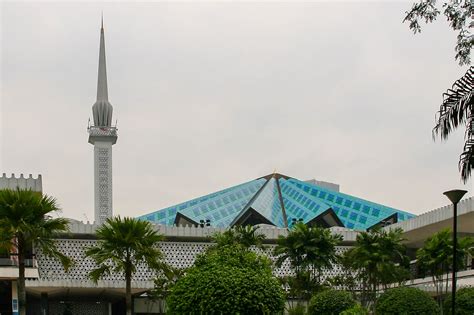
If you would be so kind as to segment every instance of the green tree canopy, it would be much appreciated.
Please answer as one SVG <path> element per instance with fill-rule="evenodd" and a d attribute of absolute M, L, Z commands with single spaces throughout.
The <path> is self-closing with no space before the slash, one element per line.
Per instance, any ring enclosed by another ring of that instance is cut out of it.
<path fill-rule="evenodd" d="M 179 279 L 175 285 L 171 288 L 171 292 L 167 300 L 168 311 L 173 314 L 261 314 L 278 313 L 283 311 L 285 301 L 283 291 L 277 279 L 272 275 L 271 264 L 268 258 L 256 254 L 239 245 L 224 245 L 212 249 L 198 256 L 193 267 L 188 270 L 185 276 Z"/>
<path fill-rule="evenodd" d="M 230 229 L 229 229 L 222 233 L 215 233 L 211 239 L 216 243 L 217 246 L 236 245 L 240 245 L 246 248 L 250 248 L 251 246 L 255 246 L 261 248 L 263 247 L 263 242 L 265 239 L 265 235 L 258 232 L 259 226 L 253 226 L 247 225 L 245 226 L 239 225 Z"/>
<path fill-rule="evenodd" d="M 301 271 L 312 271 L 314 279 L 319 281 L 322 269 L 325 268 L 332 268 L 332 265 L 337 262 L 336 247 L 342 240 L 342 236 L 338 234 L 332 234 L 329 229 L 318 227 L 310 227 L 301 222 L 297 222 L 289 232 L 287 236 L 279 236 L 276 246 L 273 253 L 277 258 L 276 265 L 281 266 L 284 261 L 288 259 L 297 273 Z"/>
<path fill-rule="evenodd" d="M 443 101 L 436 116 L 436 124 L 433 130 L 433 138 L 438 136 L 443 140 L 447 139 L 450 134 L 461 125 L 465 125 L 465 139 L 464 148 L 459 160 L 459 167 L 461 174 L 461 179 L 465 182 L 470 178 L 472 169 L 474 164 L 474 68 L 472 65 L 467 71 L 464 76 L 457 80 L 443 95 Z M 409 27 L 413 30 L 415 34 L 421 31 L 420 21 L 425 21 L 427 24 L 433 22 L 442 12 L 449 24 L 449 27 L 458 32 L 457 37 L 457 42 L 455 48 L 455 58 L 461 66 L 471 64 L 471 52 L 474 41 L 474 35 L 470 31 L 474 26 L 474 1 L 470 0 L 449 0 L 445 1 L 427 0 L 420 0 L 413 4 L 411 10 L 407 11 L 403 21 L 409 23 Z"/>
<path fill-rule="evenodd" d="M 95 261 L 97 268 L 93 269 L 89 274 L 91 279 L 96 282 L 102 277 L 113 272 L 123 274 L 126 282 L 126 301 L 127 315 L 132 314 L 131 305 L 131 279 L 136 270 L 137 265 L 143 263 L 151 269 L 156 270 L 160 270 L 163 265 L 161 262 L 162 254 L 157 244 L 164 238 L 153 227 L 150 222 L 127 217 L 122 218 L 118 216 L 113 218 L 110 218 L 95 232 L 98 239 L 97 245 L 91 247 L 86 250 L 86 256 L 90 257 Z"/>
<path fill-rule="evenodd" d="M 455 304 L 456 302 L 456 315 L 470 315 L 474 314 L 474 286 L 469 288 L 462 288 L 457 290 Z M 451 295 L 448 295 L 444 303 L 444 314 L 448 315 L 452 315 L 451 302 Z"/>
<path fill-rule="evenodd" d="M 377 301 L 375 311 L 376 315 L 396 314 L 413 315 L 434 315 L 439 314 L 440 308 L 431 296 L 427 293 L 417 288 L 403 287 L 398 287 L 387 291 L 380 296 Z"/>
<path fill-rule="evenodd" d="M 41 251 L 45 255 L 59 260 L 66 270 L 71 266 L 72 261 L 58 250 L 55 239 L 60 233 L 66 233 L 68 230 L 68 220 L 63 218 L 52 218 L 51 215 L 60 210 L 56 201 L 53 197 L 29 190 L 16 189 L 16 190 L 5 189 L 0 191 L 0 247 L 10 253 L 18 255 L 19 269 L 18 289 L 19 309 L 21 315 L 26 313 L 25 269 L 25 260 L 28 248 L 34 248 Z"/>
<path fill-rule="evenodd" d="M 357 276 L 362 286 L 362 303 L 367 306 L 374 302 L 376 292 L 379 286 L 386 287 L 388 284 L 404 280 L 408 273 L 407 267 L 409 262 L 405 247 L 402 243 L 403 239 L 401 229 L 393 229 L 388 231 L 381 229 L 376 229 L 366 232 L 362 232 L 357 235 L 355 246 L 346 253 L 346 259 L 352 262 L 352 268 L 357 272 Z"/>
<path fill-rule="evenodd" d="M 318 293 L 311 298 L 308 309 L 308 314 L 313 315 L 338 315 L 342 312 L 346 310 L 350 309 L 357 305 L 355 300 L 354 300 L 349 292 L 343 291 L 334 290 L 330 289 Z"/>
<path fill-rule="evenodd" d="M 426 0 L 420 0 L 413 4 L 411 10 L 407 11 L 403 21 L 409 23 L 409 27 L 416 33 L 421 32 L 420 20 L 429 23 L 435 21 L 442 11 L 452 29 L 458 32 L 457 41 L 455 48 L 456 53 L 455 58 L 461 66 L 470 64 L 470 54 L 474 40 L 473 36 L 470 31 L 473 22 L 474 2 L 470 0 L 450 0 L 446 1 Z"/>
<path fill-rule="evenodd" d="M 417 264 L 422 272 L 430 274 L 436 289 L 440 307 L 442 304 L 443 296 L 447 294 L 448 286 L 448 274 L 451 270 L 453 259 L 453 241 L 451 229 L 447 228 L 436 233 L 427 239 L 422 247 L 417 252 Z M 458 238 L 457 253 L 457 269 L 459 270 L 465 267 L 467 254 L 474 255 L 474 239 L 467 237 Z"/>

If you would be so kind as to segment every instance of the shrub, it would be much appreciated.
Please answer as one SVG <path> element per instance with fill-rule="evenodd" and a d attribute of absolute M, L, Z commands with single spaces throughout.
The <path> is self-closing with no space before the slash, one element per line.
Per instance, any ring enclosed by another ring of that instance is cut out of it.
<path fill-rule="evenodd" d="M 340 313 L 340 315 L 367 315 L 369 314 L 367 309 L 366 309 L 362 306 L 360 304 L 356 304 L 355 306 Z"/>
<path fill-rule="evenodd" d="M 474 288 L 463 288 L 456 291 L 456 315 L 470 315 L 474 314 Z M 452 314 L 451 309 L 451 294 L 445 298 L 444 306 L 445 314 L 450 315 Z"/>
<path fill-rule="evenodd" d="M 428 315 L 439 314 L 440 310 L 438 305 L 430 295 L 420 289 L 407 287 L 401 287 L 397 288 L 391 289 L 383 293 L 378 299 L 375 308 L 375 314 L 380 315 L 392 314 L 417 315 Z"/>
<path fill-rule="evenodd" d="M 298 303 L 297 305 L 292 307 L 288 309 L 288 315 L 305 315 L 306 313 L 306 309 L 305 305 L 301 304 Z"/>
<path fill-rule="evenodd" d="M 344 311 L 353 307 L 357 304 L 349 292 L 343 291 L 334 290 L 330 289 L 318 293 L 311 298 L 308 309 L 308 314 L 329 315 L 337 315 Z"/>
<path fill-rule="evenodd" d="M 268 258 L 260 256 L 238 245 L 230 245 L 215 248 L 199 256 L 196 261 L 194 266 L 190 268 L 184 277 L 180 278 L 172 288 L 167 300 L 168 310 L 170 314 L 248 314 L 279 313 L 283 311 L 285 302 L 284 293 L 277 279 L 273 276 Z"/>

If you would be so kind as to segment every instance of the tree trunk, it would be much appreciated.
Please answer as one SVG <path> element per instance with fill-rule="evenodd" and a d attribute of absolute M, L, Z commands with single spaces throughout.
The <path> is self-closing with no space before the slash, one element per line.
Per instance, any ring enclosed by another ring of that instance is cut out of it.
<path fill-rule="evenodd" d="M 18 254 L 19 269 L 18 286 L 18 299 L 19 311 L 19 315 L 26 315 L 26 300 L 25 277 L 25 259 L 23 251 L 23 246 L 22 242 L 19 241 L 17 250 Z"/>
<path fill-rule="evenodd" d="M 128 267 L 125 273 L 126 283 L 126 314 L 128 315 L 132 315 L 132 303 L 131 284 L 131 272 L 130 267 Z"/>

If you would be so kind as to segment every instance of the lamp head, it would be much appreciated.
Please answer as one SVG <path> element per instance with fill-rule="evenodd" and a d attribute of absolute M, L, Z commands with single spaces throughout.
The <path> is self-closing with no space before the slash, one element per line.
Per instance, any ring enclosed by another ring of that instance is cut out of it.
<path fill-rule="evenodd" d="M 443 193 L 444 195 L 448 197 L 448 198 L 453 204 L 458 203 L 467 192 L 468 191 L 462 190 L 451 190 Z"/>

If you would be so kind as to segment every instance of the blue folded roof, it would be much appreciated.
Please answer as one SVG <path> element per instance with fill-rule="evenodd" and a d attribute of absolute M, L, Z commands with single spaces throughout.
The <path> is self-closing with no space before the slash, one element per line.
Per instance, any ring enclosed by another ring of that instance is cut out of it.
<path fill-rule="evenodd" d="M 210 226 L 219 227 L 230 227 L 237 224 L 255 224 L 262 223 L 269 224 L 279 227 L 287 227 L 296 221 L 302 221 L 309 224 L 321 224 L 325 226 L 340 225 L 351 229 L 364 230 L 379 225 L 383 222 L 400 222 L 415 216 L 409 213 L 349 195 L 312 183 L 306 182 L 280 174 L 275 173 L 235 186 L 138 217 L 141 219 L 164 225 L 185 224 L 199 224 L 207 221 Z"/>

